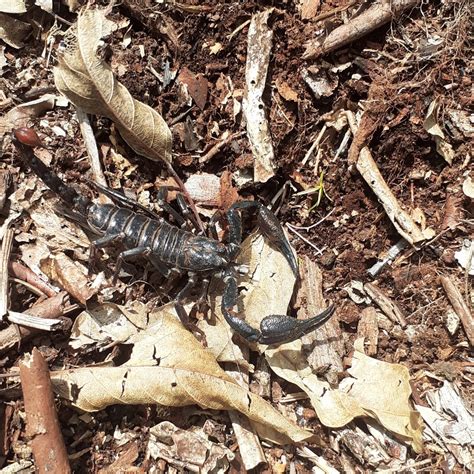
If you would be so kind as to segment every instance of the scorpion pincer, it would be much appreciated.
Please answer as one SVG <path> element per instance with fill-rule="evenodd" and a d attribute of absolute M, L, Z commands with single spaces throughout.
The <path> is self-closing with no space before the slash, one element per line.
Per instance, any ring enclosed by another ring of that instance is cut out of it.
<path fill-rule="evenodd" d="M 317 316 L 302 321 L 285 315 L 271 315 L 263 318 L 259 330 L 252 327 L 234 312 L 238 294 L 235 259 L 239 251 L 242 237 L 242 226 L 239 210 L 254 209 L 257 213 L 258 227 L 271 244 L 284 255 L 295 275 L 298 271 L 297 262 L 280 224 L 274 214 L 261 204 L 253 201 L 241 201 L 233 204 L 227 212 L 229 231 L 228 243 L 224 244 L 213 238 L 197 235 L 171 224 L 155 215 L 144 215 L 119 205 L 95 203 L 65 183 L 35 156 L 32 148 L 41 144 L 35 130 L 27 128 L 14 129 L 14 144 L 33 171 L 69 206 L 74 215 L 79 216 L 98 237 L 91 245 L 91 257 L 98 248 L 105 247 L 114 242 L 121 242 L 125 249 L 118 256 L 114 277 L 116 282 L 122 262 L 128 258 L 140 256 L 147 257 L 164 276 L 169 276 L 171 269 L 189 273 L 188 282 L 175 298 L 175 307 L 180 318 L 186 325 L 187 317 L 183 304 L 190 291 L 195 285 L 198 278 L 206 282 L 211 275 L 220 275 L 225 283 L 221 306 L 223 316 L 233 330 L 248 341 L 266 344 L 278 344 L 293 341 L 323 325 L 334 313 L 334 305 L 330 306 Z M 131 204 L 120 193 L 95 185 L 101 191 L 122 204 Z M 185 220 L 163 200 L 164 207 L 177 219 Z"/>

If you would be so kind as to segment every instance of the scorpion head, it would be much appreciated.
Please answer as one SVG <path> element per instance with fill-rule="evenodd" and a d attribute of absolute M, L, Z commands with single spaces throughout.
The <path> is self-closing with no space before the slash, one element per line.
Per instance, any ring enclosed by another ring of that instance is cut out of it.
<path fill-rule="evenodd" d="M 223 244 L 217 241 L 203 237 L 199 238 L 194 238 L 183 250 L 187 268 L 194 271 L 212 271 L 222 269 L 227 267 L 230 261 L 230 257 L 227 247 Z"/>

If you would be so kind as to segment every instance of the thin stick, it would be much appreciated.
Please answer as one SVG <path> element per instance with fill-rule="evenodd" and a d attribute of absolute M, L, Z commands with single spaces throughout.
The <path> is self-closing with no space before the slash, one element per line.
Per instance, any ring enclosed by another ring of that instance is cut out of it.
<path fill-rule="evenodd" d="M 3 320 L 8 310 L 8 263 L 13 240 L 14 233 L 13 229 L 8 228 L 6 231 L 2 242 L 2 246 L 0 252 L 0 320 Z"/>
<path fill-rule="evenodd" d="M 296 235 L 302 240 L 313 248 L 317 251 L 318 255 L 321 255 L 324 250 L 325 250 L 326 246 L 325 246 L 321 249 L 320 249 L 314 244 L 303 236 L 288 223 L 286 225 L 289 230 Z"/>
<path fill-rule="evenodd" d="M 165 162 L 168 170 L 176 182 L 178 186 L 188 202 L 189 206 L 193 213 L 200 230 L 205 235 L 205 229 L 196 207 L 193 200 L 190 195 L 185 186 L 183 182 L 172 166 L 170 162 L 166 161 Z"/>
<path fill-rule="evenodd" d="M 54 472 L 67 474 L 71 472 L 67 452 L 61 432 L 55 406 L 48 366 L 40 352 L 35 347 L 31 355 L 27 354 L 19 364 L 21 381 L 27 422 L 27 434 L 31 439 L 32 450 L 35 462 L 36 473 L 50 473 Z"/>
<path fill-rule="evenodd" d="M 441 282 L 450 302 L 461 321 L 466 334 L 471 346 L 474 346 L 474 320 L 468 306 L 464 300 L 461 293 L 452 281 L 451 279 L 445 276 L 440 277 Z"/>
<path fill-rule="evenodd" d="M 318 226 L 328 218 L 335 210 L 335 208 L 333 208 L 326 216 L 322 218 L 314 224 L 305 227 L 301 226 L 297 226 L 291 225 L 293 229 L 302 230 L 308 231 L 309 230 L 314 228 Z"/>

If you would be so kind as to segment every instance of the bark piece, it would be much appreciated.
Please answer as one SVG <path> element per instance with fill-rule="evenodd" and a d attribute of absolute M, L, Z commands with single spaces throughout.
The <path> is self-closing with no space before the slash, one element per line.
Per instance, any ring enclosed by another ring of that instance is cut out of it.
<path fill-rule="evenodd" d="M 63 315 L 67 299 L 67 295 L 64 291 L 56 295 L 41 302 L 35 305 L 31 308 L 27 310 L 28 314 L 39 317 L 50 318 L 56 318 Z M 39 330 L 31 328 L 18 326 L 14 324 L 12 324 L 0 332 L 0 355 L 4 353 L 16 345 L 32 337 L 40 332 Z"/>
<path fill-rule="evenodd" d="M 316 331 L 306 335 L 302 339 L 303 344 L 311 348 L 307 354 L 308 365 L 317 373 L 323 371 L 330 373 L 335 373 L 343 371 L 343 365 L 341 356 L 344 352 L 343 342 L 339 325 L 338 319 L 333 317 L 325 324 Z M 323 311 L 326 307 L 322 291 L 322 282 L 323 276 L 319 267 L 306 256 L 300 268 L 301 276 L 301 287 L 298 293 L 298 298 L 306 300 L 305 306 L 298 312 L 298 316 L 305 319 L 313 316 Z"/>
<path fill-rule="evenodd" d="M 366 35 L 372 31 L 387 23 L 407 9 L 415 6 L 420 0 L 395 0 L 387 1 L 377 2 L 365 11 L 356 17 L 351 19 L 348 23 L 342 25 L 334 30 L 321 42 L 316 42 L 316 44 L 308 44 L 306 50 L 303 55 L 303 59 L 313 59 L 342 47 Z"/>
<path fill-rule="evenodd" d="M 273 33 L 266 24 L 273 9 L 268 9 L 253 16 L 249 27 L 246 68 L 246 92 L 243 102 L 243 110 L 247 124 L 247 132 L 253 154 L 255 158 L 254 181 L 259 182 L 267 182 L 274 174 L 274 153 L 269 125 L 265 113 L 265 106 L 262 99 L 265 87 L 272 43 Z"/>
<path fill-rule="evenodd" d="M 66 449 L 60 428 L 54 402 L 49 371 L 46 363 L 40 352 L 35 347 L 31 355 L 27 354 L 20 363 L 20 375 L 25 407 L 27 426 L 27 434 L 31 439 L 32 450 L 35 461 L 36 471 L 40 473 L 47 473 L 54 472 L 67 474 L 71 472 Z"/>
<path fill-rule="evenodd" d="M 379 307 L 382 311 L 391 321 L 399 323 L 402 328 L 406 326 L 405 316 L 403 312 L 396 302 L 387 297 L 382 291 L 381 289 L 374 284 L 370 283 L 364 284 L 364 289 L 366 292 Z"/>
<path fill-rule="evenodd" d="M 465 332 L 471 346 L 474 346 L 474 320 L 471 312 L 468 306 L 465 302 L 460 292 L 451 279 L 445 276 L 441 276 L 441 282 L 450 302 L 461 321 Z"/>
<path fill-rule="evenodd" d="M 372 307 L 368 307 L 362 311 L 358 326 L 357 334 L 357 338 L 363 338 L 367 344 L 366 353 L 368 356 L 372 356 L 376 355 L 377 351 L 379 329 L 378 326 L 376 310 Z"/>

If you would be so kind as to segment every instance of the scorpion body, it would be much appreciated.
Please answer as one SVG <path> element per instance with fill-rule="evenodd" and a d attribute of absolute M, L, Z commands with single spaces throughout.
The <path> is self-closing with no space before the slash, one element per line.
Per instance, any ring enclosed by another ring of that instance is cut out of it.
<path fill-rule="evenodd" d="M 164 276 L 169 276 L 172 268 L 189 274 L 189 281 L 176 297 L 175 306 L 180 319 L 186 324 L 187 318 L 183 303 L 199 277 L 205 281 L 212 275 L 220 275 L 225 283 L 221 307 L 224 317 L 233 330 L 249 341 L 270 344 L 290 342 L 319 327 L 330 318 L 334 310 L 333 305 L 312 319 L 300 320 L 282 315 L 271 315 L 263 319 L 259 330 L 255 329 L 238 316 L 233 310 L 238 297 L 237 266 L 234 261 L 239 250 L 242 236 L 242 228 L 239 209 L 256 208 L 259 228 L 275 247 L 283 253 L 294 273 L 297 274 L 297 263 L 288 241 L 275 215 L 261 204 L 253 201 L 236 202 L 227 212 L 229 227 L 229 244 L 224 244 L 213 238 L 199 235 L 171 224 L 162 218 L 143 215 L 125 207 L 113 204 L 99 204 L 80 194 L 47 168 L 45 164 L 35 156 L 31 145 L 23 137 L 34 134 L 33 144 L 40 143 L 33 129 L 15 129 L 14 134 L 16 147 L 31 168 L 43 181 L 52 190 L 70 207 L 74 215 L 86 224 L 98 237 L 91 245 L 91 258 L 98 249 L 119 241 L 125 249 L 118 256 L 114 277 L 115 282 L 123 261 L 131 257 L 146 256 Z M 104 193 L 124 203 L 126 198 L 95 184 Z"/>

